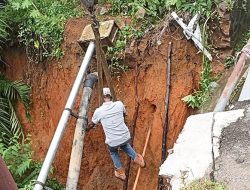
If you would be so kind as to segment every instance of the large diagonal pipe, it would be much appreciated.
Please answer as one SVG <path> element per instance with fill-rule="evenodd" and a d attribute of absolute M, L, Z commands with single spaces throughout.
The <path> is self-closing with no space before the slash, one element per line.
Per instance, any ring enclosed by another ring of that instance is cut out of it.
<path fill-rule="evenodd" d="M 250 39 L 249 39 L 247 44 L 243 49 L 238 61 L 237 62 L 231 74 L 221 95 L 214 109 L 214 112 L 220 112 L 224 111 L 226 107 L 232 93 L 237 84 L 237 83 L 245 65 L 247 57 L 246 53 L 243 51 L 245 47 L 246 48 L 250 49 Z"/>
<path fill-rule="evenodd" d="M 72 108 L 74 104 L 76 96 L 79 90 L 79 88 L 82 82 L 84 75 L 86 72 L 92 56 L 95 48 L 95 46 L 94 42 L 90 42 L 83 60 L 79 71 L 70 93 L 69 97 L 65 106 L 65 109 L 62 114 L 55 133 L 52 140 L 47 153 L 40 172 L 34 188 L 34 190 L 42 190 L 48 175 L 49 170 L 54 158 L 64 131 L 66 125 L 69 118 L 71 112 L 70 111 Z"/>
<path fill-rule="evenodd" d="M 81 165 L 82 156 L 83 152 L 84 140 L 85 133 L 87 125 L 87 116 L 89 105 L 90 98 L 92 93 L 92 91 L 94 84 L 97 79 L 97 74 L 92 73 L 87 76 L 87 77 L 84 83 L 84 87 L 82 96 L 78 116 L 79 114 L 79 118 L 77 119 L 72 148 L 69 167 L 67 181 L 66 186 L 66 190 L 77 190 L 77 186 L 79 178 Z"/>

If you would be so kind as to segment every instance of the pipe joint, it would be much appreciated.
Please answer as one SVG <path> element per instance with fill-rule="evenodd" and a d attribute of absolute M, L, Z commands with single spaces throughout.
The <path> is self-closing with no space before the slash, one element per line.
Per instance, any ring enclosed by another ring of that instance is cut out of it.
<path fill-rule="evenodd" d="M 86 79 L 84 83 L 84 87 L 90 87 L 92 90 L 95 82 L 96 82 L 97 78 L 97 73 L 91 73 L 89 74 L 88 74 Z"/>

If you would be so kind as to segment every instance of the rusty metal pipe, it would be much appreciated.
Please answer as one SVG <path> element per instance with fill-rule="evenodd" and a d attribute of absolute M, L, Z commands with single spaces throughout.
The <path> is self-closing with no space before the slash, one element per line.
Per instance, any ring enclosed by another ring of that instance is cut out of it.
<path fill-rule="evenodd" d="M 245 65 L 246 59 L 247 59 L 247 55 L 243 52 L 242 52 L 239 59 L 236 64 L 233 71 L 232 72 L 222 93 L 214 109 L 214 112 L 219 112 L 224 111 L 232 93 L 234 89 L 237 84 L 237 83 Z M 249 38 L 247 45 L 250 45 L 250 40 Z"/>
<path fill-rule="evenodd" d="M 161 164 L 159 165 L 162 165 L 166 159 L 167 155 L 167 142 L 168 124 L 168 119 L 169 101 L 170 96 L 171 78 L 171 71 L 172 53 L 172 42 L 169 42 L 168 47 L 167 59 L 167 63 L 166 74 L 167 74 L 166 81 L 166 87 L 165 104 L 165 109 L 164 118 L 165 116 L 164 123 L 162 137 L 162 151 Z M 157 189 L 160 190 L 162 190 L 164 185 L 163 184 L 163 178 L 164 177 L 160 176 L 158 178 L 158 185 Z"/>
<path fill-rule="evenodd" d="M 4 162 L 1 157 L 0 155 L 0 190 L 18 190 L 17 186 L 15 182 L 12 177 L 12 176 Z"/>

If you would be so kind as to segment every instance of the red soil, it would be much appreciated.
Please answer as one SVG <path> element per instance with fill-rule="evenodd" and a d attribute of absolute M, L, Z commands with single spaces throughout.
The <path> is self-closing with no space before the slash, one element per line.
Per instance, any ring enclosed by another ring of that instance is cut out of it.
<path fill-rule="evenodd" d="M 166 69 L 167 47 L 169 42 L 173 41 L 173 54 L 171 78 L 171 88 L 169 110 L 169 128 L 167 140 L 168 149 L 172 147 L 180 132 L 186 119 L 190 115 L 190 111 L 182 101 L 181 98 L 191 93 L 193 89 L 198 87 L 198 82 L 202 64 L 201 55 L 197 55 L 197 50 L 192 43 L 183 38 L 179 40 L 176 33 L 172 37 L 168 34 L 164 34 L 158 47 L 148 47 L 149 35 L 140 41 L 137 47 L 135 46 L 130 57 L 129 65 L 139 64 L 140 73 L 138 86 L 140 107 L 135 134 L 134 147 L 140 153 L 142 152 L 149 127 L 153 127 L 146 153 L 147 168 L 142 170 L 137 189 L 146 190 L 156 189 L 161 156 L 161 151 L 162 133 L 164 118 L 164 106 L 166 86 Z M 54 60 L 39 65 L 29 64 L 25 58 L 24 52 L 19 48 L 12 48 L 5 52 L 6 62 L 12 66 L 6 72 L 7 76 L 12 79 L 24 79 L 32 86 L 31 101 L 32 101 L 31 112 L 32 119 L 30 123 L 22 119 L 26 133 L 31 135 L 32 147 L 34 151 L 34 159 L 43 161 L 52 138 L 61 114 L 63 110 L 73 82 L 77 73 L 81 59 L 84 54 L 77 42 L 83 29 L 88 22 L 86 19 L 75 19 L 70 21 L 66 24 L 64 36 L 64 41 L 62 46 L 65 54 L 63 59 L 58 61 Z M 111 160 L 104 142 L 104 134 L 100 127 L 86 134 L 85 139 L 84 150 L 80 176 L 79 189 L 89 190 L 114 189 L 122 189 L 122 183 L 113 176 L 113 166 Z M 66 182 L 68 167 L 70 156 L 75 124 L 75 119 L 71 118 L 65 131 L 53 164 L 54 168 L 54 176 L 63 183 Z M 134 110 L 134 86 L 133 69 L 130 69 L 119 78 L 114 77 L 116 91 L 118 98 L 125 103 L 128 115 L 127 124 L 131 123 Z M 96 87 L 93 92 L 91 103 L 90 117 L 97 105 L 97 92 Z M 129 185 L 131 190 L 138 167 L 132 163 L 132 170 Z M 213 66 L 216 72 L 221 71 L 222 66 L 214 62 Z M 122 153 L 122 161 L 125 165 L 126 160 L 126 156 Z M 79 105 L 79 95 L 76 104 Z"/>

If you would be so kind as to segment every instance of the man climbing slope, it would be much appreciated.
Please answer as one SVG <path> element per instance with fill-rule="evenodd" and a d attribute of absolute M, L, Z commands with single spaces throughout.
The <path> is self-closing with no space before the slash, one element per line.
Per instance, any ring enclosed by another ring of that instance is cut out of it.
<path fill-rule="evenodd" d="M 125 172 L 121 164 L 118 152 L 119 148 L 125 152 L 132 160 L 140 166 L 144 168 L 146 164 L 143 158 L 140 154 L 136 153 L 129 143 L 130 137 L 131 139 L 129 130 L 124 121 L 125 108 L 122 102 L 120 101 L 113 102 L 112 99 L 111 93 L 109 88 L 103 88 L 103 93 L 104 103 L 98 108 L 95 111 L 92 118 L 92 122 L 87 126 L 87 131 L 95 126 L 99 122 L 101 122 L 106 138 L 105 142 L 108 146 L 108 149 L 115 167 L 115 176 L 121 180 L 125 180 L 126 178 Z"/>

